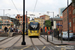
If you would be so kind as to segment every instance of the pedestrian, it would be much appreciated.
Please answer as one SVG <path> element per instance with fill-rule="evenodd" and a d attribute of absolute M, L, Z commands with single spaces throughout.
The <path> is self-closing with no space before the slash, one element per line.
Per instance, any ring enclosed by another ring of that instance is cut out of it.
<path fill-rule="evenodd" d="M 47 32 L 47 27 L 45 27 L 45 32 Z"/>
<path fill-rule="evenodd" d="M 5 25 L 4 31 L 7 32 L 7 27 Z"/>
<path fill-rule="evenodd" d="M 42 29 L 41 27 L 41 31 L 42 33 Z"/>

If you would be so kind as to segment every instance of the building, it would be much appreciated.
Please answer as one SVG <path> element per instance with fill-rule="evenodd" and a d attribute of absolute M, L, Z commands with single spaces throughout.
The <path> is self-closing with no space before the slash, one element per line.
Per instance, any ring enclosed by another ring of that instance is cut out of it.
<path fill-rule="evenodd" d="M 9 16 L 0 16 L 0 29 L 4 29 L 5 26 L 9 28 L 9 26 L 10 28 L 12 23 L 14 26 L 17 26 L 16 23 L 19 23 L 17 19 L 8 17 Z"/>
<path fill-rule="evenodd" d="M 72 3 L 69 5 L 67 5 L 69 6 L 64 9 L 66 10 L 63 10 L 63 31 L 68 31 L 68 24 L 67 21 L 68 23 L 67 16 L 67 10 L 68 8 L 69 16 L 69 28 L 70 32 L 75 33 L 75 8 L 74 8 Z"/>
<path fill-rule="evenodd" d="M 40 18 L 45 20 L 49 20 L 50 16 L 46 15 L 42 15 L 41 17 L 40 15 Z"/>
<path fill-rule="evenodd" d="M 34 20 L 39 22 L 40 23 L 40 27 L 43 28 L 44 26 L 44 19 L 40 18 L 34 18 Z"/>
<path fill-rule="evenodd" d="M 63 22 L 62 21 L 63 19 L 62 18 L 51 18 L 48 20 L 53 21 L 53 29 L 59 28 L 59 30 L 62 30 L 62 25 L 63 25 Z M 60 26 L 58 26 L 59 24 Z M 54 20 L 54 21 L 53 20 Z"/>
<path fill-rule="evenodd" d="M 23 16 L 20 16 L 20 14 L 17 14 L 16 19 L 18 19 L 20 23 L 21 24 L 19 28 L 22 30 L 21 28 L 23 28 Z M 29 16 L 27 19 L 27 24 L 29 22 L 30 18 Z M 25 16 L 25 25 L 26 23 L 26 14 Z"/>
<path fill-rule="evenodd" d="M 63 16 L 62 11 L 63 13 L 63 10 L 67 7 L 61 7 L 63 8 L 59 8 L 59 16 Z"/>

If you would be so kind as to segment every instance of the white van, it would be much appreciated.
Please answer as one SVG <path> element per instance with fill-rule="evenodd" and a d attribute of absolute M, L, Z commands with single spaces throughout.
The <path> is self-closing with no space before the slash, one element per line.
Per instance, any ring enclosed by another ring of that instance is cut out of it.
<path fill-rule="evenodd" d="M 66 31 L 67 32 L 62 32 L 63 34 L 62 33 L 62 38 L 67 40 L 68 38 L 68 32 Z M 69 39 L 72 40 L 73 38 L 73 33 L 69 33 Z M 60 32 L 59 37 L 61 37 L 61 33 Z"/>

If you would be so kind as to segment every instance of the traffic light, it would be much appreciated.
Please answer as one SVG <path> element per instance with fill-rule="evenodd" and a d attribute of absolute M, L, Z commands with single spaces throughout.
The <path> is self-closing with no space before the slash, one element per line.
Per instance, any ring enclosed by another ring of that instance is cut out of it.
<path fill-rule="evenodd" d="M 51 26 L 53 26 L 53 21 L 51 21 Z"/>

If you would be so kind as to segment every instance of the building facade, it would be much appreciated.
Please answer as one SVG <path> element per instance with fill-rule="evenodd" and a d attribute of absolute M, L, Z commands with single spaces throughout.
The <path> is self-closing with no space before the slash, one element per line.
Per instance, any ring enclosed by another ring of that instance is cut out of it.
<path fill-rule="evenodd" d="M 75 7 L 74 9 L 72 2 L 68 7 L 67 6 L 63 12 L 63 31 L 68 31 L 68 25 L 67 21 L 68 23 L 67 16 L 67 10 L 68 8 L 69 18 L 69 31 L 73 33 L 75 33 Z"/>
<path fill-rule="evenodd" d="M 22 30 L 21 28 L 23 28 L 23 16 L 20 16 L 20 14 L 17 14 L 16 19 L 18 19 L 20 23 L 21 24 L 19 28 Z M 27 23 L 31 20 L 29 19 L 31 18 L 27 17 Z M 25 25 L 26 23 L 26 14 L 25 16 Z"/>
<path fill-rule="evenodd" d="M 42 15 L 41 17 L 40 15 L 40 18 L 45 20 L 49 20 L 50 16 L 46 15 Z"/>
<path fill-rule="evenodd" d="M 62 30 L 62 27 L 63 27 L 63 19 L 62 18 L 50 18 L 50 21 L 53 21 L 53 29 L 59 29 L 59 30 Z M 53 20 L 54 20 L 54 21 Z"/>
<path fill-rule="evenodd" d="M 59 8 L 59 17 L 64 15 L 63 14 L 63 12 L 62 14 L 63 10 L 67 7 L 61 7 L 63 8 Z"/>
<path fill-rule="evenodd" d="M 11 23 L 12 24 L 16 26 L 16 23 L 19 23 L 17 19 L 8 17 L 9 16 L 0 16 L 0 29 L 4 29 L 6 25 L 7 28 L 11 27 Z"/>

